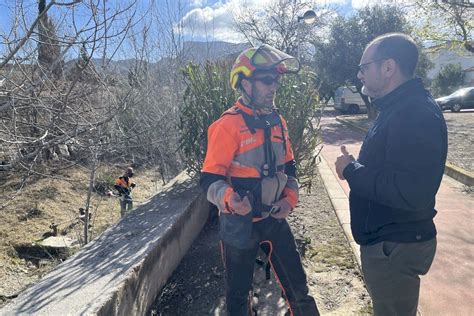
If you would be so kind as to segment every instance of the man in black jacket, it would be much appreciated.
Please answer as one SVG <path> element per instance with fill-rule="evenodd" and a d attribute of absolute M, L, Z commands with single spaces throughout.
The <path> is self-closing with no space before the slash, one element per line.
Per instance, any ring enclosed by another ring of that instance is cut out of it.
<path fill-rule="evenodd" d="M 362 92 L 371 98 L 379 112 L 362 145 L 357 161 L 341 146 L 342 153 L 336 160 L 336 170 L 340 178 L 348 181 L 350 188 L 351 229 L 356 242 L 361 245 L 361 257 L 363 274 L 372 299 L 375 315 L 416 315 L 420 284 L 419 276 L 428 273 L 436 251 L 436 230 L 433 219 L 436 214 L 435 199 L 443 174 L 447 151 L 447 129 L 442 113 L 430 94 L 424 87 L 420 79 L 412 79 L 418 58 L 418 50 L 413 40 L 405 34 L 391 33 L 376 38 L 366 47 L 360 62 L 358 76 L 363 85 Z"/>

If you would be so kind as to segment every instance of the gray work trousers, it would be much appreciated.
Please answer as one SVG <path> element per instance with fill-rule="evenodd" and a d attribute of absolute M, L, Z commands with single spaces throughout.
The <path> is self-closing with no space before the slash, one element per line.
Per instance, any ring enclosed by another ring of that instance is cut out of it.
<path fill-rule="evenodd" d="M 381 315 L 386 316 L 395 315 L 399 316 L 412 315 L 416 315 L 418 303 L 420 286 L 420 280 L 419 276 L 427 273 L 433 261 L 436 250 L 436 238 L 427 241 L 415 243 L 401 243 L 384 241 L 370 246 L 361 246 L 361 256 L 362 268 L 367 287 L 373 303 L 374 315 Z"/>
<path fill-rule="evenodd" d="M 127 196 L 123 197 L 124 196 L 120 197 L 121 216 L 123 218 L 127 212 L 128 210 L 128 212 L 132 211 L 133 207 L 133 201 L 131 197 Z"/>

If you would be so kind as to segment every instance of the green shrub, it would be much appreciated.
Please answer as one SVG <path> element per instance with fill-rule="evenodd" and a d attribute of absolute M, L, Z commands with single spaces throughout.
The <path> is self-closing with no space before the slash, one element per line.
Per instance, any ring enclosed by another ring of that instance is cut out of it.
<path fill-rule="evenodd" d="M 228 108 L 233 104 L 237 96 L 231 88 L 229 83 L 230 71 L 232 64 L 229 60 L 228 62 L 208 63 L 203 66 L 190 64 L 184 68 L 182 72 L 185 81 L 186 87 L 183 99 L 183 105 L 180 109 L 180 128 L 181 132 L 180 143 L 180 148 L 182 152 L 185 165 L 188 172 L 192 172 L 199 173 L 202 167 L 207 147 L 207 128 Z"/>
<path fill-rule="evenodd" d="M 298 178 L 301 185 L 310 189 L 313 178 L 316 171 L 316 165 L 321 143 L 320 130 L 319 124 L 321 115 L 321 111 L 318 92 L 316 88 L 316 77 L 315 73 L 303 69 L 300 74 L 293 76 L 285 76 L 277 93 L 276 104 L 282 114 L 287 122 L 290 139 L 292 144 L 298 172 Z"/>
<path fill-rule="evenodd" d="M 432 85 L 432 91 L 435 96 L 444 96 L 452 93 L 458 88 L 462 86 L 464 79 L 465 74 L 462 70 L 462 67 L 458 64 L 448 64 L 443 66 L 440 71 L 433 80 Z"/>
<path fill-rule="evenodd" d="M 210 124 L 220 117 L 220 115 L 234 103 L 238 96 L 231 88 L 229 82 L 230 70 L 232 66 L 231 62 L 217 62 L 200 66 L 189 64 L 183 71 L 186 88 L 180 113 L 180 126 L 181 132 L 180 147 L 187 170 L 191 173 L 199 173 L 202 167 L 207 146 L 207 129 Z M 320 138 L 319 121 L 320 115 L 318 94 L 316 89 L 314 72 L 303 71 L 297 76 L 285 76 L 276 97 L 276 104 L 280 111 L 287 121 L 290 136 L 298 169 L 299 180 L 302 185 L 310 188 L 315 171 L 316 161 L 319 152 Z"/>

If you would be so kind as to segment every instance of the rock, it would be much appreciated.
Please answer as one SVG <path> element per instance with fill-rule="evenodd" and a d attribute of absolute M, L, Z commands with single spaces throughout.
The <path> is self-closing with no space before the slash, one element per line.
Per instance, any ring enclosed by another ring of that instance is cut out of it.
<path fill-rule="evenodd" d="M 66 144 L 59 144 L 57 147 L 57 154 L 58 152 L 59 156 L 66 157 L 70 157 L 70 155 L 68 147 Z"/>
<path fill-rule="evenodd" d="M 74 247 L 79 246 L 79 242 L 76 240 L 66 236 L 51 236 L 39 242 L 39 244 L 46 247 L 57 248 L 70 248 Z"/>

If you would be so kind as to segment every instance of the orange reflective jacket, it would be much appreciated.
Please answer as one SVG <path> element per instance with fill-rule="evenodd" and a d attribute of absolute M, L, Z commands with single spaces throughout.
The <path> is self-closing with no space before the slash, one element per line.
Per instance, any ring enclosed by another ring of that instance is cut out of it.
<path fill-rule="evenodd" d="M 115 185 L 122 187 L 126 189 L 129 189 L 134 183 L 128 178 L 123 177 L 120 177 L 115 181 Z"/>
<path fill-rule="evenodd" d="M 129 196 L 131 196 L 131 187 L 132 189 L 135 185 L 135 183 L 131 181 L 129 177 L 125 176 L 122 176 L 117 179 L 116 179 L 114 187 L 119 193 L 120 196 L 124 195 Z"/>
<path fill-rule="evenodd" d="M 263 172 L 265 163 L 269 161 L 265 153 L 265 143 L 264 130 L 259 128 L 251 131 L 243 116 L 242 112 L 252 115 L 252 110 L 238 100 L 233 107 L 224 112 L 222 116 L 208 128 L 208 147 L 202 171 L 201 183 L 208 182 L 204 186 L 207 192 L 207 197 L 210 202 L 218 206 L 220 211 L 226 211 L 226 203 L 232 192 L 241 189 L 253 191 L 255 187 L 264 176 Z M 298 199 L 298 184 L 294 173 L 287 173 L 287 165 L 294 163 L 294 158 L 285 121 L 280 115 L 273 113 L 279 117 L 279 124 L 271 126 L 271 145 L 272 159 L 277 170 L 288 174 L 288 180 L 282 194 L 294 208 Z"/>

